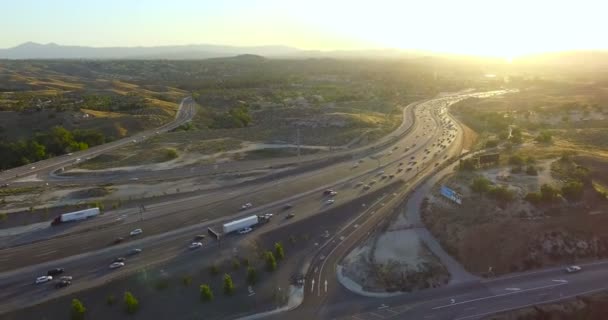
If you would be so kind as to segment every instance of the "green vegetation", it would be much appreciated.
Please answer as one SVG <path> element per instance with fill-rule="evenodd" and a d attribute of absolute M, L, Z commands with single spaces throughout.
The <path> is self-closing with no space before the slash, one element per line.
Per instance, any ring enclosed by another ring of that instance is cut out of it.
<path fill-rule="evenodd" d="M 110 306 L 115 304 L 116 300 L 115 296 L 113 295 L 108 295 L 106 298 L 106 304 Z"/>
<path fill-rule="evenodd" d="M 220 271 L 218 266 L 215 264 L 214 264 L 209 267 L 209 271 L 211 275 L 215 275 L 219 274 Z"/>
<path fill-rule="evenodd" d="M 130 314 L 132 314 L 136 313 L 139 309 L 139 302 L 134 296 L 131 292 L 127 291 L 124 295 L 125 311 Z"/>
<path fill-rule="evenodd" d="M 86 309 L 80 300 L 76 299 L 72 299 L 71 308 L 71 319 L 74 320 L 83 320 L 85 317 Z"/>
<path fill-rule="evenodd" d="M 39 133 L 34 138 L 11 143 L 7 142 L 0 142 L 0 154 L 4 155 L 0 160 L 0 169 L 6 169 L 42 160 L 69 152 L 77 151 L 86 149 L 91 146 L 99 145 L 105 142 L 105 138 L 102 133 L 91 130 L 84 131 L 78 130 L 72 132 L 60 126 L 52 127 L 50 132 L 45 134 Z"/>
<path fill-rule="evenodd" d="M 285 256 L 283 245 L 279 242 L 278 242 L 274 245 L 276 256 L 279 260 L 283 260 Z"/>
<path fill-rule="evenodd" d="M 476 167 L 476 163 L 474 159 L 468 158 L 470 159 L 464 159 L 460 160 L 459 165 L 459 170 L 466 171 L 474 171 Z"/>
<path fill-rule="evenodd" d="M 552 141 L 552 136 L 550 132 L 546 131 L 541 131 L 539 135 L 535 138 L 536 141 L 542 143 L 551 143 Z"/>
<path fill-rule="evenodd" d="M 234 270 L 238 270 L 240 267 L 240 262 L 236 257 L 232 262 L 232 266 Z"/>
<path fill-rule="evenodd" d="M 578 181 L 568 181 L 561 189 L 561 193 L 564 197 L 565 198 L 570 201 L 577 201 L 581 199 L 583 195 L 583 183 L 582 183 Z"/>
<path fill-rule="evenodd" d="M 214 299 L 214 295 L 212 290 L 209 285 L 205 284 L 203 284 L 199 286 L 200 297 L 201 301 L 205 302 L 206 301 L 211 301 Z"/>
<path fill-rule="evenodd" d="M 486 178 L 483 176 L 478 176 L 473 179 L 473 180 L 470 187 L 472 191 L 479 193 L 481 195 L 489 191 L 491 187 L 491 181 Z"/>
<path fill-rule="evenodd" d="M 512 155 L 509 159 L 509 164 L 515 166 L 520 167 L 524 165 L 525 163 L 524 159 L 521 156 L 517 155 Z"/>
<path fill-rule="evenodd" d="M 250 266 L 250 267 L 247 268 L 247 282 L 249 285 L 253 285 L 256 283 L 257 279 L 257 274 L 255 268 L 254 268 Z"/>
<path fill-rule="evenodd" d="M 264 259 L 266 263 L 266 267 L 268 271 L 272 271 L 276 270 L 277 266 L 277 263 L 274 255 L 272 251 L 266 251 L 264 254 Z"/>
<path fill-rule="evenodd" d="M 187 287 L 188 286 L 192 283 L 192 276 L 187 275 L 187 276 L 182 277 L 182 284 Z"/>
<path fill-rule="evenodd" d="M 503 186 L 496 186 L 498 187 L 493 187 L 488 190 L 488 195 L 498 201 L 498 202 L 505 203 L 513 200 L 515 196 L 514 192 L 508 189 L 507 187 Z"/>
<path fill-rule="evenodd" d="M 223 286 L 224 290 L 224 294 L 228 295 L 232 295 L 234 292 L 234 285 L 231 277 L 229 274 L 225 274 L 224 277 L 224 284 Z"/>
<path fill-rule="evenodd" d="M 539 173 L 538 172 L 535 166 L 531 165 L 528 165 L 526 168 L 526 174 L 533 176 L 535 176 Z"/>

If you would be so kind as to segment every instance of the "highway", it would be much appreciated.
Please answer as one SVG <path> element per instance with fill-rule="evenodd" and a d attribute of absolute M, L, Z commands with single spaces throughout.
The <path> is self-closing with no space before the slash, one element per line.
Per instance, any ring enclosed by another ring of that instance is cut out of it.
<path fill-rule="evenodd" d="M 361 154 L 359 158 L 352 156 L 349 160 L 275 180 L 234 189 L 209 192 L 199 196 L 150 205 L 143 214 L 133 210 L 111 212 L 90 221 L 37 231 L 49 233 L 36 242 L 0 250 L 0 286 L 2 286 L 0 312 L 6 312 L 17 306 L 23 306 L 80 290 L 129 273 L 141 267 L 165 261 L 187 253 L 185 248 L 194 235 L 205 232 L 207 226 L 217 226 L 225 221 L 249 214 L 273 212 L 278 216 L 268 225 L 260 227 L 269 230 L 282 227 L 313 215 L 318 215 L 335 205 L 348 202 L 396 181 L 403 181 L 409 186 L 459 151 L 458 138 L 463 132 L 452 127 L 454 122 L 446 116 L 447 106 L 466 97 L 479 94 L 465 94 L 434 99 L 412 105 L 416 117 L 405 118 L 398 139 L 390 138 L 383 148 L 376 148 L 373 154 Z M 318 255 L 316 263 L 328 263 L 321 271 L 322 276 L 317 283 L 317 300 L 306 299 L 301 310 L 306 310 L 306 305 L 323 306 L 329 295 L 321 294 L 321 280 L 335 278 L 333 265 L 344 252 L 358 241 L 368 226 L 373 227 L 375 219 L 381 219 L 382 215 L 374 215 L 373 211 L 385 206 L 389 207 L 405 195 L 405 191 L 399 194 L 383 196 L 369 206 L 369 210 L 342 230 L 334 240 L 344 237 L 344 246 L 326 245 L 323 250 L 329 250 L 327 262 Z M 48 286 L 36 286 L 32 284 L 34 278 L 57 266 L 63 267 L 78 280 L 67 290 L 54 290 Z M 108 266 L 114 256 L 122 256 L 132 247 L 143 248 L 143 253 L 129 260 L 126 268 L 109 272 Z M 337 191 L 336 204 L 328 204 L 321 192 L 329 187 Z M 295 217 L 289 220 L 279 217 L 286 212 L 282 209 L 286 203 L 292 204 Z M 130 239 L 127 234 L 136 227 L 144 230 L 143 237 Z M 255 204 L 253 209 L 239 213 L 239 206 L 247 201 Z M 128 238 L 125 243 L 113 246 L 108 245 L 118 236 Z M 249 236 L 227 238 L 228 243 L 256 235 L 255 231 Z M 338 285 L 333 279 L 330 287 L 342 296 Z M 361 231 L 351 236 L 352 229 Z M 214 250 L 210 243 L 205 250 Z"/>

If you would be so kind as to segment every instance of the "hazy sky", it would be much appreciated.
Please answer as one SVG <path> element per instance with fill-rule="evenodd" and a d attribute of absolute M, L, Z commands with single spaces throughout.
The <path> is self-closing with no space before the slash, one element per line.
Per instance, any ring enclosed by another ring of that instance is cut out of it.
<path fill-rule="evenodd" d="M 574 49 L 608 49 L 608 21 L 605 17 L 608 11 L 608 0 L 506 0 L 502 1 L 486 0 L 376 0 L 370 1 L 344 0 L 306 0 L 300 1 L 278 0 L 99 0 L 1 0 L 2 16 L 0 23 L 0 47 L 11 47 L 27 41 L 92 46 L 142 46 L 202 43 L 240 45 L 286 45 L 306 49 L 331 50 L 336 49 L 383 48 L 420 49 L 446 52 L 502 56 L 507 57 L 525 53 Z"/>

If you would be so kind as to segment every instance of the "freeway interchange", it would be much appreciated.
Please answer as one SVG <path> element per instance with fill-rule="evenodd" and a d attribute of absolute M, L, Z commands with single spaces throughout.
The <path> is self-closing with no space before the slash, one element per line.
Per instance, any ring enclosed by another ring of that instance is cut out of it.
<path fill-rule="evenodd" d="M 272 178 L 202 192 L 195 195 L 148 204 L 144 213 L 135 207 L 107 212 L 102 216 L 75 224 L 43 229 L 27 234 L 0 250 L 0 313 L 93 287 L 133 272 L 143 266 L 161 264 L 172 259 L 190 254 L 186 247 L 194 235 L 211 226 L 216 227 L 227 221 L 248 215 L 282 211 L 288 203 L 293 219 L 273 219 L 263 227 L 266 232 L 282 228 L 312 216 L 321 216 L 334 206 L 350 202 L 389 185 L 394 185 L 393 192 L 381 195 L 353 219 L 343 222 L 340 228 L 321 243 L 308 263 L 302 288 L 304 299 L 300 306 L 289 312 L 291 317 L 302 319 L 330 318 L 363 319 L 413 318 L 420 319 L 472 319 L 531 304 L 557 300 L 591 290 L 600 290 L 597 279 L 606 279 L 608 274 L 599 263 L 579 274 L 564 276 L 562 270 L 543 270 L 535 273 L 485 280 L 473 280 L 409 294 L 380 297 L 367 297 L 354 294 L 339 283 L 336 273 L 341 258 L 373 231 L 376 225 L 392 213 L 412 191 L 424 184 L 425 180 L 462 153 L 463 131 L 448 113 L 449 105 L 471 96 L 481 97 L 502 92 L 460 93 L 411 104 L 404 108 L 404 122 L 393 134 L 368 147 L 343 151 L 322 159 L 311 156 L 303 160 L 305 169 L 294 170 Z M 26 175 L 48 173 L 79 158 L 94 156 L 156 133 L 149 132 L 76 154 L 48 160 L 32 168 L 18 168 L 0 175 L 0 181 L 9 181 Z M 51 269 L 60 266 L 68 270 L 75 280 L 72 286 L 59 290 L 33 284 L 33 279 Z M 160 133 L 171 130 L 192 118 L 195 104 L 187 97 L 182 103 L 175 121 L 156 130 Z M 112 271 L 107 267 L 114 257 L 126 255 L 133 248 L 142 249 L 142 253 L 129 259 L 125 267 Z M 264 164 L 258 162 L 240 163 L 226 164 L 223 170 L 250 170 Z M 228 247 L 254 236 L 250 235 L 226 237 L 223 241 Z M 85 184 L 106 181 L 107 177 L 76 177 L 75 182 Z M 326 188 L 337 191 L 335 204 L 328 203 L 322 193 Z M 153 180 L 177 173 L 173 172 L 147 173 L 143 178 Z M 129 238 L 129 232 L 140 227 L 144 234 Z M 216 247 L 211 243 L 203 247 L 202 251 L 212 254 Z M 240 205 L 253 202 L 253 208 L 239 212 Z M 183 174 L 210 174 L 203 168 Z M 126 242 L 110 245 L 117 237 L 126 237 Z M 268 161 L 274 166 L 285 164 L 287 160 Z M 284 313 L 273 317 L 282 318 Z"/>

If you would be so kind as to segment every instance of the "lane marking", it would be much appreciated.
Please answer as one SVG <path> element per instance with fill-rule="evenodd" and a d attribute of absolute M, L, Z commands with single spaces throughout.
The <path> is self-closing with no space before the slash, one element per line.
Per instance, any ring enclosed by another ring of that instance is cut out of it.
<path fill-rule="evenodd" d="M 529 291 L 537 290 L 555 287 L 567 284 L 565 283 L 558 283 L 560 284 L 556 284 L 538 287 L 522 290 L 505 293 L 496 295 L 488 296 L 475 299 L 458 302 L 456 302 L 446 305 L 435 307 L 431 309 L 436 310 L 454 306 L 468 303 L 496 298 L 510 295 L 517 294 Z"/>
<path fill-rule="evenodd" d="M 372 312 L 370 312 L 368 313 L 379 318 L 383 319 L 384 317 L 382 315 Z"/>
<path fill-rule="evenodd" d="M 607 286 L 602 288 L 600 288 L 574 294 L 567 296 L 563 296 L 559 298 L 552 299 L 524 305 L 508 308 L 506 308 L 494 311 L 466 316 L 454 319 L 455 320 L 462 320 L 466 319 L 477 318 L 485 316 L 504 312 L 518 309 L 522 309 L 528 307 L 555 302 L 568 299 L 582 295 L 586 295 L 588 294 L 606 290 Z"/>

